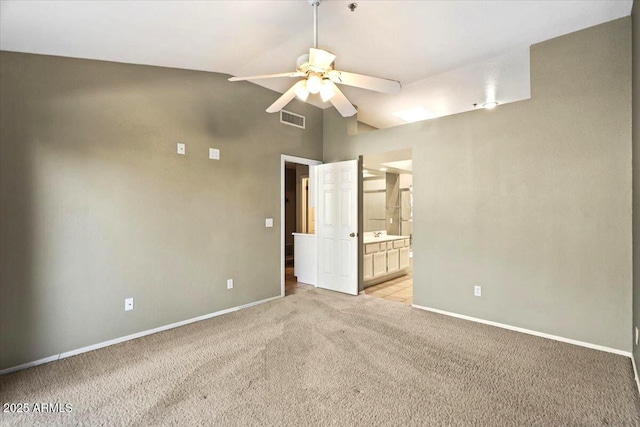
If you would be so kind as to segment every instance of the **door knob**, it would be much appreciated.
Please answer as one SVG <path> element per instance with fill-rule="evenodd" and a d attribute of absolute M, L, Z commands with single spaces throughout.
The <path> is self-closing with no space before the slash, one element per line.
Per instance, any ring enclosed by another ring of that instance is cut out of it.
<path fill-rule="evenodd" d="M 352 237 L 356 237 L 357 235 L 357 234 L 353 232 L 348 236 Z"/>

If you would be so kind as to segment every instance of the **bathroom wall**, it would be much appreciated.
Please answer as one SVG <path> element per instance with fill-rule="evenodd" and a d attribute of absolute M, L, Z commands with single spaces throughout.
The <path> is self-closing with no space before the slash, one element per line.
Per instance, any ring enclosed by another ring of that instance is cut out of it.
<path fill-rule="evenodd" d="M 363 181 L 363 224 L 365 232 L 372 231 L 386 230 L 386 178 L 378 178 L 376 179 L 367 179 Z"/>
<path fill-rule="evenodd" d="M 386 207 L 385 211 L 386 227 L 386 231 L 388 235 L 400 235 L 400 188 L 399 175 L 395 173 L 391 173 L 387 172 L 385 175 L 386 180 L 385 184 L 386 194 Z"/>

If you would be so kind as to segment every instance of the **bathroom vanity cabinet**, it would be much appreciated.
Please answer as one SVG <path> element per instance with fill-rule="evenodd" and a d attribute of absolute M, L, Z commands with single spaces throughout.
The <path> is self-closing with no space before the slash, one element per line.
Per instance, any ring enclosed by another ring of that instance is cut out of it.
<path fill-rule="evenodd" d="M 363 278 L 365 287 L 378 283 L 380 283 L 405 274 L 410 266 L 410 240 L 409 236 L 398 236 L 386 235 L 375 237 L 369 235 L 365 235 L 364 240 L 363 269 Z"/>

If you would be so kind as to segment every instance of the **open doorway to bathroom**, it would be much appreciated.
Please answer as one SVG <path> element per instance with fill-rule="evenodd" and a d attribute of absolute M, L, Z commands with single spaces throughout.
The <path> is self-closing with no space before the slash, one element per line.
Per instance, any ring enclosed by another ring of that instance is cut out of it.
<path fill-rule="evenodd" d="M 363 285 L 365 293 L 372 296 L 412 305 L 413 297 L 413 186 L 412 155 L 411 148 L 397 151 L 368 155 L 363 157 L 363 242 L 362 246 L 363 262 Z"/>

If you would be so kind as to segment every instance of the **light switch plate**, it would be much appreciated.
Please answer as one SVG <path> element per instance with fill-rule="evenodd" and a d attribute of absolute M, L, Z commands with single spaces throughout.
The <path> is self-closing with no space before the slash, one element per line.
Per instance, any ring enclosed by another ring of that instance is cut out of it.
<path fill-rule="evenodd" d="M 132 298 L 128 298 L 126 299 L 125 300 L 125 311 L 129 311 L 134 309 L 134 299 Z"/>
<path fill-rule="evenodd" d="M 177 143 L 177 153 L 181 155 L 185 155 L 186 153 L 186 147 L 184 143 Z"/>
<path fill-rule="evenodd" d="M 481 297 L 481 286 L 476 286 L 478 285 L 474 286 L 474 296 Z"/>
<path fill-rule="evenodd" d="M 218 149 L 213 148 L 209 148 L 209 159 L 215 160 L 219 160 L 220 158 L 220 150 Z"/>
<path fill-rule="evenodd" d="M 265 227 L 269 227 L 267 228 L 273 227 L 273 218 L 266 218 L 265 223 Z"/>

